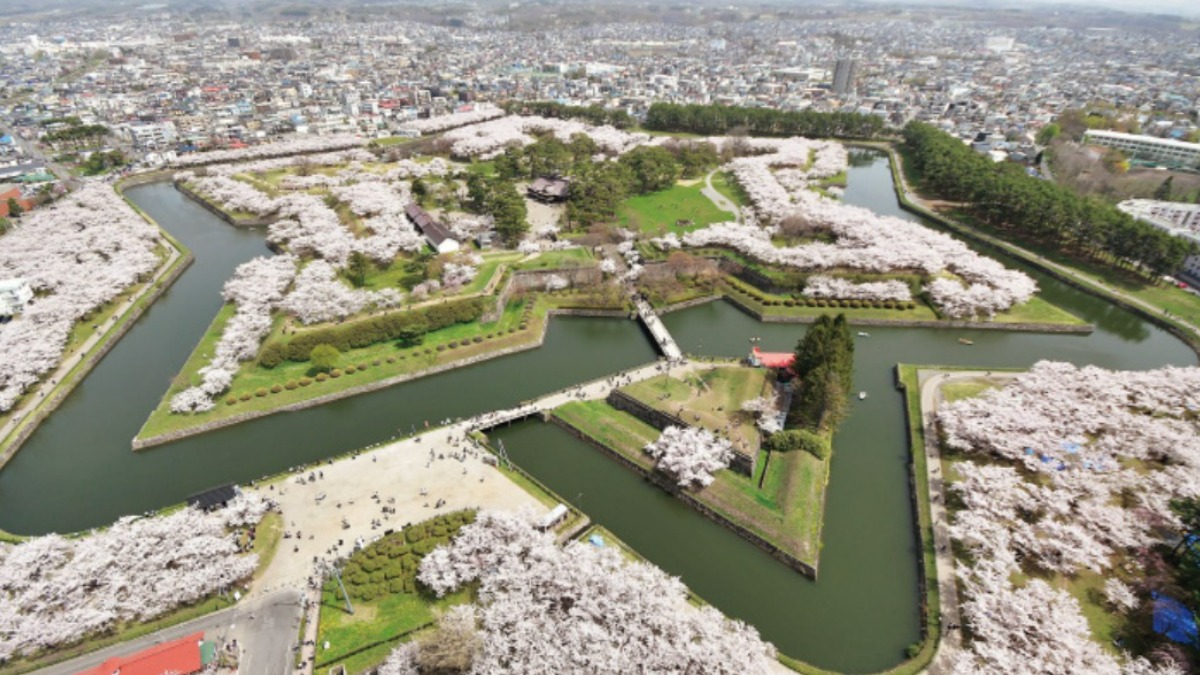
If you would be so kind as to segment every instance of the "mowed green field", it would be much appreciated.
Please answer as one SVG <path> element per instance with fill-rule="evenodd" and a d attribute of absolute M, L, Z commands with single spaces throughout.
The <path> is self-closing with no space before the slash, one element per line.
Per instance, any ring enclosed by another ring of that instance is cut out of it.
<path fill-rule="evenodd" d="M 719 209 L 702 193 L 703 180 L 692 185 L 677 185 L 667 190 L 633 197 L 625 201 L 617 211 L 618 224 L 622 227 L 654 236 L 661 236 L 671 232 L 680 235 L 715 223 L 733 220 L 733 215 Z M 679 220 L 691 221 L 691 225 L 678 225 Z"/>

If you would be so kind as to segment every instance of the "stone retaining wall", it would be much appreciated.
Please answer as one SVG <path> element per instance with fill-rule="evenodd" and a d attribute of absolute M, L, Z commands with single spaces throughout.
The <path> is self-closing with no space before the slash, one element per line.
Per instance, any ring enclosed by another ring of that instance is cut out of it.
<path fill-rule="evenodd" d="M 659 316 L 705 304 L 721 299 L 723 295 L 717 294 L 706 296 L 669 305 L 657 311 Z"/>
<path fill-rule="evenodd" d="M 189 252 L 183 252 L 182 256 L 174 263 L 174 267 L 152 285 L 148 294 L 139 299 L 121 320 L 116 332 L 104 339 L 97 350 L 83 363 L 82 368 L 71 373 L 58 386 L 52 398 L 41 404 L 34 416 L 24 421 L 15 434 L 8 441 L 3 453 L 0 457 L 0 469 L 6 464 L 46 417 L 50 415 L 86 376 L 115 346 L 153 304 L 182 274 L 194 261 L 194 256 Z"/>
<path fill-rule="evenodd" d="M 660 431 L 664 430 L 668 426 L 687 428 L 691 426 L 675 415 L 652 407 L 621 391 L 613 389 L 606 398 L 606 403 L 614 408 L 628 413 Z M 747 476 L 753 476 L 755 458 L 738 451 L 734 450 L 730 464 L 730 468 Z"/>
<path fill-rule="evenodd" d="M 906 320 L 853 318 L 848 320 L 851 325 L 860 326 L 903 327 L 946 329 L 987 330 L 1023 332 L 1031 332 L 1088 335 L 1094 332 L 1096 326 L 1089 324 L 1009 323 L 1001 322 L 982 322 L 951 320 Z M 808 324 L 816 321 L 817 316 L 781 316 L 764 314 L 761 310 L 746 303 L 740 298 L 732 294 L 723 296 L 744 312 L 764 323 L 783 323 Z M 827 308 L 829 312 L 838 312 L 840 308 Z"/>
<path fill-rule="evenodd" d="M 551 422 L 562 428 L 572 435 L 602 452 L 623 466 L 637 473 L 650 482 L 663 489 L 711 520 L 753 544 L 779 561 L 806 576 L 816 580 L 818 571 L 817 566 L 809 564 L 784 551 L 777 546 L 713 509 L 692 494 L 683 490 L 666 476 L 658 472 L 647 470 L 623 455 L 555 416 L 551 416 Z"/>
<path fill-rule="evenodd" d="M 204 197 L 189 188 L 181 181 L 174 181 L 173 185 L 177 190 L 197 203 L 220 219 L 236 227 L 262 227 L 270 224 L 274 219 L 270 218 L 236 219 Z"/>
<path fill-rule="evenodd" d="M 131 445 L 134 450 L 143 450 L 266 416 L 280 412 L 301 410 L 334 401 L 382 389 L 413 380 L 462 367 L 540 347 L 544 343 L 546 332 L 544 328 L 536 339 L 528 343 L 511 346 L 497 351 L 484 353 L 421 370 L 363 384 L 358 386 L 270 409 L 252 411 L 147 438 L 134 438 Z M 589 310 L 550 310 L 547 315 L 547 326 L 553 316 L 570 315 L 594 316 Z"/>

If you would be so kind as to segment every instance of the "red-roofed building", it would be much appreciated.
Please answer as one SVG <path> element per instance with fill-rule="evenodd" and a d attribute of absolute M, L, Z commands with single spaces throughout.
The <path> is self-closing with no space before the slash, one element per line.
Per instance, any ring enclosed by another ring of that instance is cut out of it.
<path fill-rule="evenodd" d="M 204 635 L 202 631 L 174 641 L 160 644 L 130 656 L 110 658 L 95 668 L 82 671 L 76 675 L 164 675 L 168 673 L 179 675 L 187 675 L 198 672 L 202 669 L 201 645 Z"/>
<path fill-rule="evenodd" d="M 794 364 L 795 360 L 795 354 L 791 352 L 762 352 L 756 345 L 752 350 L 750 361 L 752 365 L 775 369 L 783 369 L 790 370 Z"/>

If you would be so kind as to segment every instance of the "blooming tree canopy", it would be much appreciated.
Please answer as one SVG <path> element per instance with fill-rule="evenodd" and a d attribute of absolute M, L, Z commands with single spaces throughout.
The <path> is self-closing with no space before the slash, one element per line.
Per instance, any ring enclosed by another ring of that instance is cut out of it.
<path fill-rule="evenodd" d="M 537 531 L 526 517 L 506 513 L 482 512 L 474 523 L 463 528 L 451 545 L 437 548 L 422 560 L 418 579 L 440 596 L 467 583 L 479 582 L 478 628 L 484 645 L 469 672 L 484 675 L 511 673 L 619 673 L 636 672 L 737 674 L 766 672 L 776 650 L 769 644 L 762 642 L 753 628 L 726 618 L 710 606 L 698 609 L 688 605 L 684 584 L 647 563 L 629 563 L 616 550 L 577 542 L 558 548 L 552 534 Z M 411 657 L 403 653 L 395 658 L 398 669 L 386 672 L 411 673 Z"/>
<path fill-rule="evenodd" d="M 51 205 L 24 215 L 0 241 L 0 279 L 26 278 L 37 296 L 13 321 L 0 326 L 0 412 L 10 409 L 27 388 L 58 365 L 74 325 L 117 297 L 135 283 L 147 279 L 160 262 L 154 249 L 164 245 L 156 228 L 141 217 L 107 185 L 91 183 Z"/>
<path fill-rule="evenodd" d="M 144 518 L 124 517 L 103 531 L 77 538 L 47 535 L 13 546 L 0 545 L 0 662 L 72 642 L 97 632 L 107 630 L 124 621 L 145 621 L 229 587 L 253 574 L 258 559 L 254 554 L 241 555 L 230 529 L 257 523 L 271 505 L 258 496 L 242 493 L 225 508 L 208 513 L 190 507 L 166 516 Z"/>
<path fill-rule="evenodd" d="M 656 441 L 646 445 L 644 450 L 656 460 L 656 467 L 674 477 L 681 487 L 704 487 L 712 483 L 714 473 L 727 467 L 733 456 L 732 446 L 729 441 L 715 436 L 710 432 L 701 428 L 668 426 Z"/>
<path fill-rule="evenodd" d="M 1144 659 L 1113 658 L 1094 641 L 1076 599 L 1039 579 L 1017 584 L 1018 573 L 1045 572 L 1071 576 L 1085 569 L 1110 574 L 1116 554 L 1157 543 L 1161 525 L 1180 526 L 1168 504 L 1173 499 L 1200 495 L 1200 425 L 1195 416 L 1194 396 L 1200 383 L 1200 368 L 1171 368 L 1142 372 L 1121 372 L 1042 361 L 1003 388 L 942 407 L 937 416 L 947 446 L 971 456 L 985 458 L 987 463 L 964 461 L 955 464 L 956 481 L 950 486 L 964 504 L 951 525 L 950 534 L 970 552 L 972 563 L 958 568 L 965 594 L 961 609 L 974 637 L 959 659 L 957 671 L 1132 673 L 1180 672 L 1173 663 L 1152 664 Z M 1136 593 L 1120 579 L 1110 576 L 1103 589 L 1111 607 L 1125 612 L 1140 604 Z"/>

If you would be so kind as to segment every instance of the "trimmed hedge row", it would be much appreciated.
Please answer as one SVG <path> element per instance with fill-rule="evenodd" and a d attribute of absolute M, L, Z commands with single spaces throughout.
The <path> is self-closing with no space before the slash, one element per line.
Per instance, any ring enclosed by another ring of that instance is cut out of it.
<path fill-rule="evenodd" d="M 370 601 L 393 593 L 411 593 L 417 590 L 416 577 L 421 559 L 438 546 L 448 543 L 462 527 L 475 521 L 475 511 L 460 511 L 439 516 L 386 536 L 352 555 L 345 566 L 342 576 L 348 593 L 356 601 Z M 326 584 L 323 601 L 336 606 L 340 599 L 335 594 L 336 585 Z"/>
<path fill-rule="evenodd" d="M 796 294 L 787 299 L 771 298 L 752 290 L 748 290 L 733 284 L 727 286 L 746 297 L 763 306 L 810 307 L 822 308 L 877 309 L 888 309 L 911 310 L 917 308 L 917 303 L 913 301 L 838 299 L 813 298 Z"/>
<path fill-rule="evenodd" d="M 419 335 L 457 324 L 474 322 L 480 319 L 486 310 L 488 302 L 483 298 L 468 298 L 361 320 L 355 322 L 305 333 L 292 338 L 286 342 L 273 341 L 265 345 L 259 359 L 260 364 L 268 368 L 276 367 L 284 360 L 299 362 L 308 361 L 313 348 L 320 344 L 331 344 L 343 353 L 350 350 L 369 346 L 380 342 Z"/>

